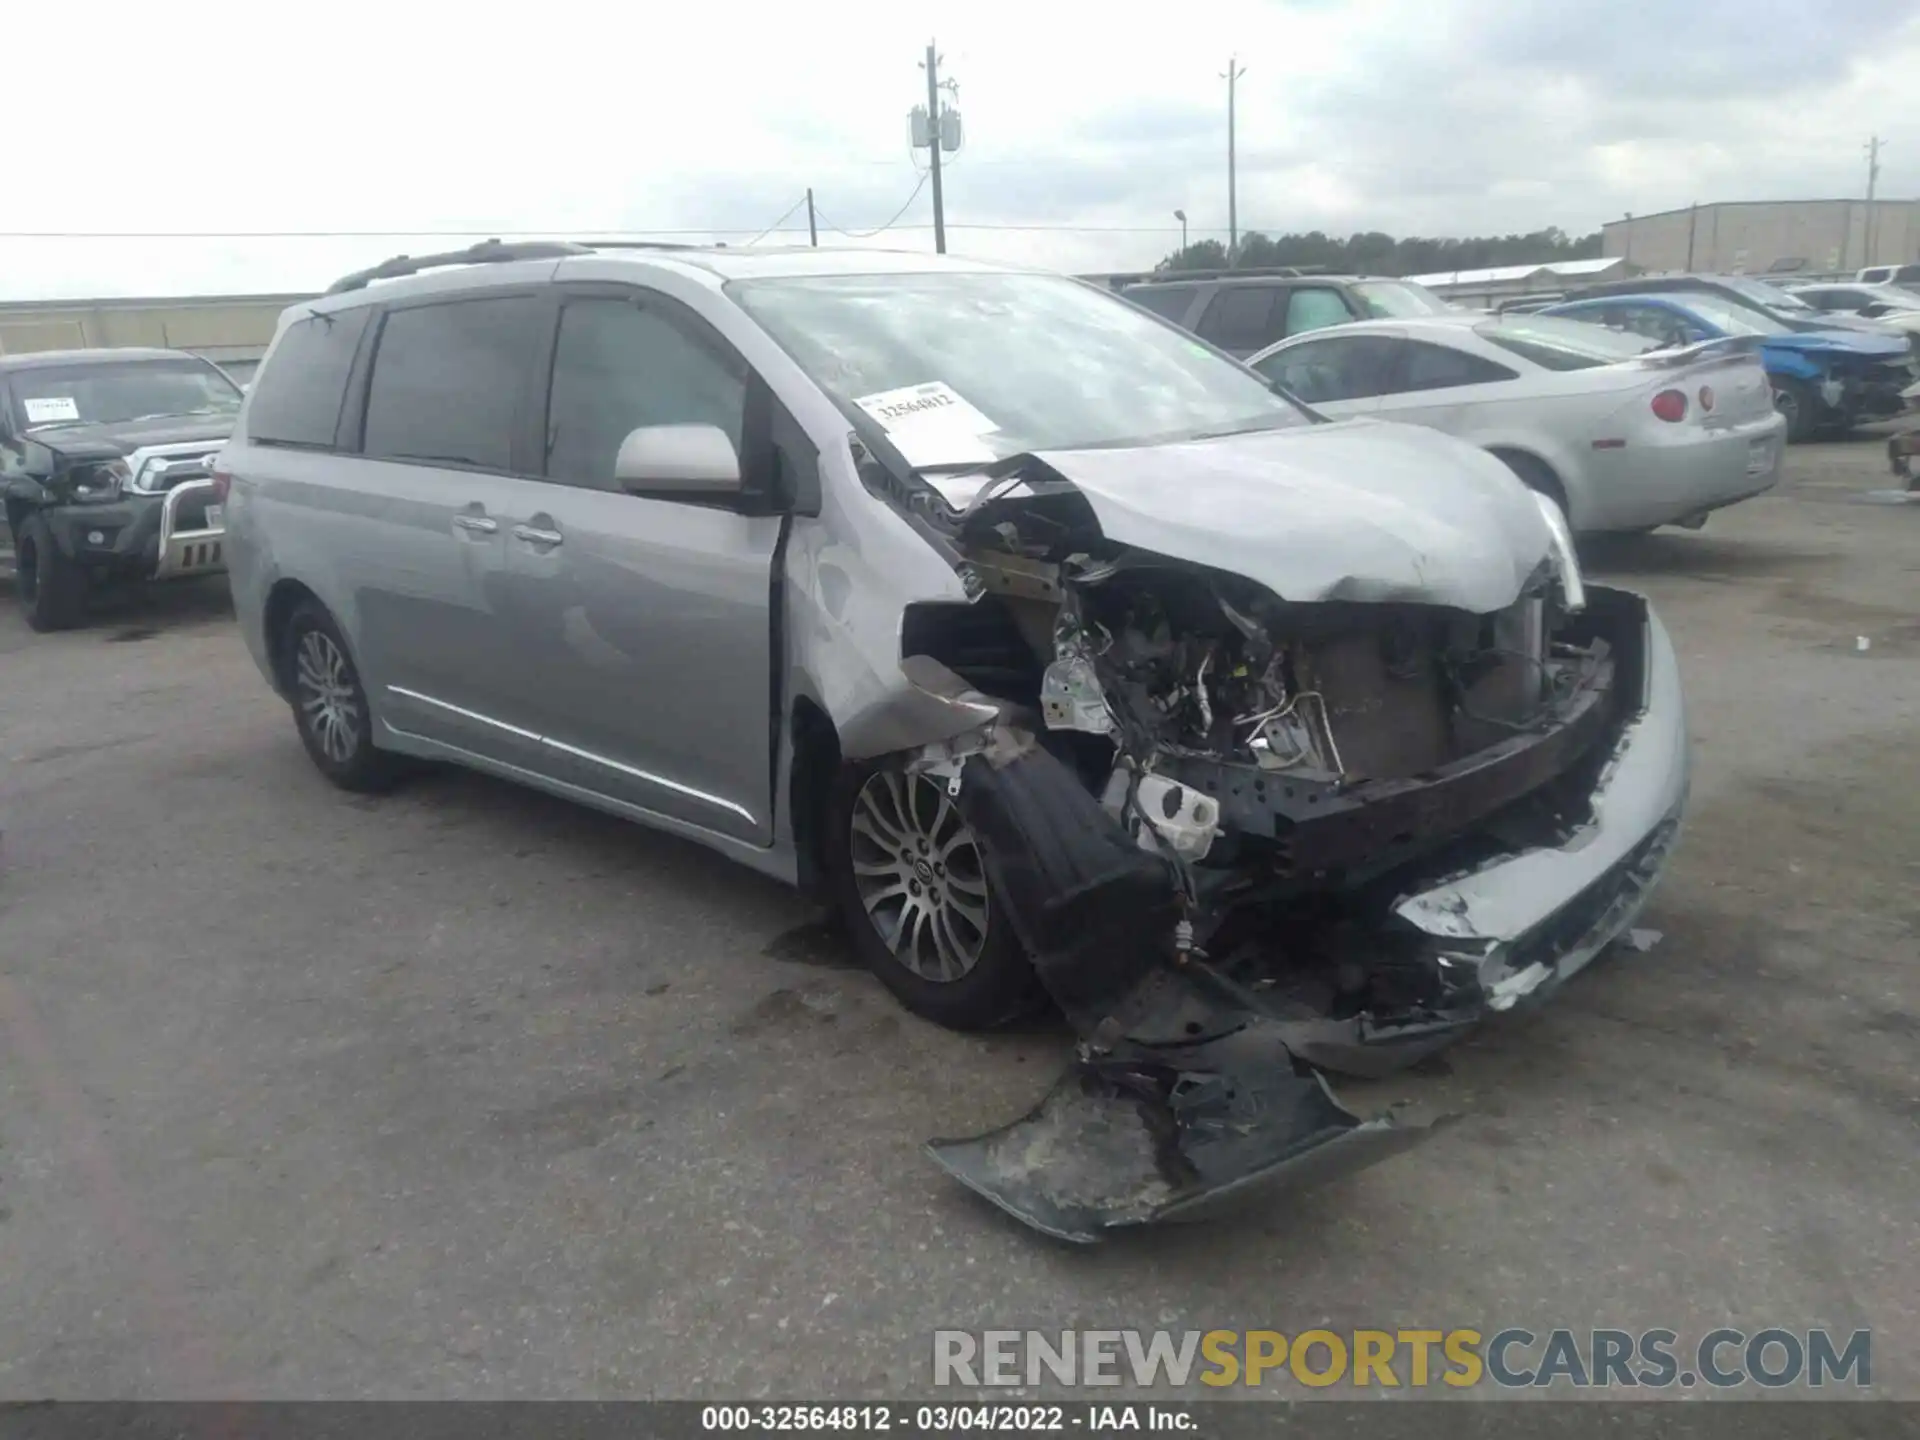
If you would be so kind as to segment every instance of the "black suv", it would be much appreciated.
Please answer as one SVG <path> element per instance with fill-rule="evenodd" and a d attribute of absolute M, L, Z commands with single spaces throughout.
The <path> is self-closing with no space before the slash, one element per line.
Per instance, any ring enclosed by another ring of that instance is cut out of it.
<path fill-rule="evenodd" d="M 108 348 L 0 356 L 0 498 L 4 498 L 5 526 L 0 531 L 0 579 L 11 571 L 29 625 L 41 631 L 69 628 L 84 621 L 90 591 L 109 583 L 185 577 L 224 571 L 222 505 L 208 463 L 227 438 L 240 408 L 243 392 L 218 366 L 189 353 L 158 349 Z"/>
<path fill-rule="evenodd" d="M 1295 269 L 1171 272 L 1164 278 L 1121 286 L 1119 294 L 1242 359 L 1288 336 L 1349 321 L 1445 313 L 1455 308 L 1422 286 L 1400 279 L 1305 274 Z"/>

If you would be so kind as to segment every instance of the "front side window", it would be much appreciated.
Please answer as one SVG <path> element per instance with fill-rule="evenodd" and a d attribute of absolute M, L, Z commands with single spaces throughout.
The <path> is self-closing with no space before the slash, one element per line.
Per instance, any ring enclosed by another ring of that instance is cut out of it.
<path fill-rule="evenodd" d="M 1403 318 L 1450 313 L 1453 307 L 1438 295 L 1419 284 L 1402 280 L 1364 280 L 1353 283 L 1349 288 L 1370 318 Z"/>
<path fill-rule="evenodd" d="M 17 370 L 13 376 L 14 422 L 22 431 L 41 425 L 80 424 L 112 425 L 152 419 L 196 416 L 219 417 L 237 414 L 243 393 L 214 366 L 183 357 L 147 360 L 88 362 Z"/>
<path fill-rule="evenodd" d="M 634 429 L 647 425 L 704 423 L 719 426 L 740 450 L 746 391 L 744 371 L 732 357 L 723 355 L 670 301 L 655 298 L 642 303 L 616 298 L 570 300 L 561 312 L 547 417 L 546 470 L 548 478 L 588 487 L 613 488 L 614 463 L 623 439 Z"/>
<path fill-rule="evenodd" d="M 910 272 L 844 276 L 795 276 L 731 282 L 726 290 L 823 390 L 852 411 L 865 398 L 889 430 L 918 423 L 927 412 L 907 409 L 905 421 L 890 420 L 872 398 L 912 387 L 940 387 L 941 415 L 901 451 L 922 468 L 959 464 L 1041 450 L 1119 445 L 1311 423 L 1311 416 L 1269 389 L 1256 375 L 1114 296 L 1064 277 L 1028 273 Z"/>
<path fill-rule="evenodd" d="M 540 304 L 531 296 L 507 296 L 444 302 L 393 310 L 385 318 L 375 355 L 366 409 L 363 449 L 367 457 L 426 462 L 507 471 L 513 468 L 513 431 L 533 347 L 532 325 Z"/>
<path fill-rule="evenodd" d="M 1327 287 L 1306 287 L 1293 290 L 1288 298 L 1285 333 L 1291 335 L 1350 322 L 1354 317 L 1337 291 Z"/>
<path fill-rule="evenodd" d="M 1282 349 L 1260 361 L 1256 368 L 1308 404 L 1330 403 L 1385 395 L 1393 386 L 1393 373 L 1401 342 L 1386 336 L 1351 335 L 1316 340 Z"/>

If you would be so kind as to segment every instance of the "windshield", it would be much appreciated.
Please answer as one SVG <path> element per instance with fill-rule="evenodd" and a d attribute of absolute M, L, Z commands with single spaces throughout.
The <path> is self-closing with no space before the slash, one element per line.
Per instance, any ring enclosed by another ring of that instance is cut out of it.
<path fill-rule="evenodd" d="M 1812 314 L 1813 308 L 1797 296 L 1768 282 L 1738 277 L 1729 277 L 1719 282 L 1754 304 L 1770 310 Z"/>
<path fill-rule="evenodd" d="M 192 415 L 234 415 L 240 407 L 243 393 L 214 367 L 185 358 L 176 360 L 111 361 L 18 370 L 11 377 L 18 423 L 22 428 L 61 423 L 119 424 L 140 419 Z"/>
<path fill-rule="evenodd" d="M 1549 370 L 1568 371 L 1622 362 L 1652 349 L 1655 342 L 1647 336 L 1611 330 L 1597 325 L 1547 316 L 1517 315 L 1485 322 L 1474 327 L 1476 335 Z"/>
<path fill-rule="evenodd" d="M 1719 296 L 1702 293 L 1682 292 L 1671 297 L 1675 302 L 1686 306 L 1709 324 L 1727 334 L 1736 335 L 1781 335 L 1790 333 L 1787 327 L 1764 313 Z"/>
<path fill-rule="evenodd" d="M 857 406 L 883 427 L 913 466 L 936 467 L 982 463 L 1031 450 L 1111 445 L 1312 423 L 1308 413 L 1268 389 L 1258 376 L 1119 299 L 1063 277 L 1036 274 L 922 272 L 734 281 L 725 288 L 818 385 L 839 401 Z"/>
<path fill-rule="evenodd" d="M 1349 290 L 1359 297 L 1371 318 L 1397 318 L 1452 313 L 1454 307 L 1426 287 L 1407 281 L 1361 281 L 1350 284 Z"/>

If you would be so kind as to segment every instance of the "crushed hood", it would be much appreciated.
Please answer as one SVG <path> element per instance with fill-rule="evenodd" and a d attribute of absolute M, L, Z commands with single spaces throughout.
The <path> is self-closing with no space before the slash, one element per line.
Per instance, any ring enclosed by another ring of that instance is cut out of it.
<path fill-rule="evenodd" d="M 1512 604 L 1550 551 L 1551 534 L 1534 498 L 1501 461 L 1472 446 L 1428 429 L 1365 420 L 1148 446 L 1036 452 L 1033 457 L 1084 494 L 1108 540 L 1238 574 L 1293 602 L 1425 602 L 1486 614 Z"/>

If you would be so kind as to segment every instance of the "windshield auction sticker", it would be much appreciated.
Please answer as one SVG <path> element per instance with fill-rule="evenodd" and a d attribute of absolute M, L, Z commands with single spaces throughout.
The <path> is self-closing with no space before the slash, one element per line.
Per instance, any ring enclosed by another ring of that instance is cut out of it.
<path fill-rule="evenodd" d="M 994 421 L 942 382 L 935 381 L 857 397 L 853 402 L 882 425 L 909 463 L 917 466 L 991 462 L 998 456 L 980 437 L 999 428 Z"/>
<path fill-rule="evenodd" d="M 81 417 L 74 397 L 30 397 L 22 399 L 28 424 L 42 424 L 63 421 L 76 421 Z"/>

